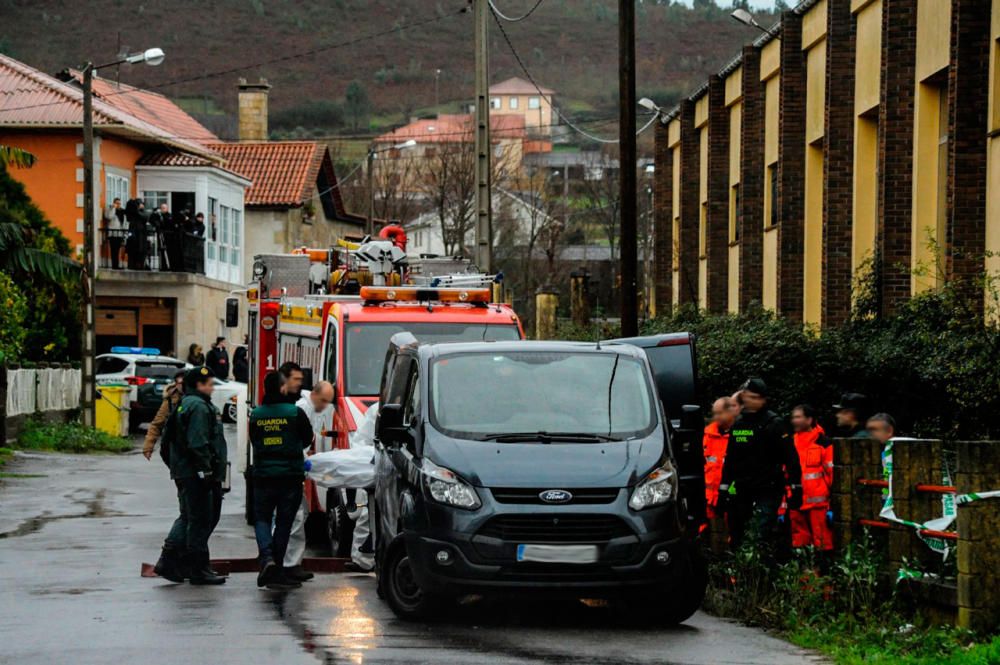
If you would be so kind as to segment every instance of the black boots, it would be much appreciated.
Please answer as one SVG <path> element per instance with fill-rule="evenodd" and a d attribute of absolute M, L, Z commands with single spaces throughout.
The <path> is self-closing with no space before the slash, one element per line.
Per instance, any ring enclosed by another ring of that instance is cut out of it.
<path fill-rule="evenodd" d="M 208 554 L 193 554 L 188 557 L 190 564 L 190 583 L 193 585 L 220 585 L 226 583 L 226 578 L 218 575 L 210 568 Z"/>
<path fill-rule="evenodd" d="M 314 574 L 305 570 L 300 564 L 296 566 L 284 568 L 285 577 L 295 582 L 299 582 L 300 583 L 308 581 L 314 578 Z"/>
<path fill-rule="evenodd" d="M 177 550 L 165 546 L 161 551 L 160 557 L 154 567 L 154 572 L 159 576 L 172 582 L 178 583 L 182 583 L 189 575 L 185 561 L 186 557 Z"/>

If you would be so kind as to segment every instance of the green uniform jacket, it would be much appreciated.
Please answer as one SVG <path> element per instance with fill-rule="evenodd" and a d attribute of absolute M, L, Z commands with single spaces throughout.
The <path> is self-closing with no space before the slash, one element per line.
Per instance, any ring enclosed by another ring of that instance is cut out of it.
<path fill-rule="evenodd" d="M 254 470 L 254 478 L 304 478 L 303 450 L 312 444 L 312 432 L 308 420 L 294 404 L 284 402 L 265 403 L 253 409 L 250 417 L 249 436 L 253 448 Z"/>
<path fill-rule="evenodd" d="M 218 411 L 208 397 L 196 392 L 187 392 L 177 409 L 177 433 L 171 444 L 171 478 L 179 480 L 198 476 L 199 472 L 220 482 L 224 479 L 227 465 L 227 447 Z"/>

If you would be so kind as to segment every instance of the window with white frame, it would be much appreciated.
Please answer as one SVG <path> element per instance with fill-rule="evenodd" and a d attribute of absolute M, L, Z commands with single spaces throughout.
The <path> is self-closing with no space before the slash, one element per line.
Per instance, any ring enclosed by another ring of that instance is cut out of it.
<path fill-rule="evenodd" d="M 229 258 L 228 250 L 228 246 L 230 242 L 230 217 L 231 209 L 226 206 L 221 206 L 221 214 L 219 244 L 219 261 L 224 264 L 228 262 Z"/>
<path fill-rule="evenodd" d="M 537 96 L 533 96 L 528 98 L 528 108 L 534 110 L 541 108 L 541 98 Z"/>
<path fill-rule="evenodd" d="M 230 260 L 231 265 L 236 266 L 240 266 L 240 248 L 242 229 L 241 231 L 242 221 L 242 211 L 233 209 L 230 216 L 231 228 L 231 237 Z"/>
<path fill-rule="evenodd" d="M 518 105 L 519 101 L 518 97 L 512 95 L 509 99 L 509 108 L 513 110 L 514 109 L 518 109 Z"/>
<path fill-rule="evenodd" d="M 169 206 L 170 193 L 166 191 L 143 191 L 143 198 L 146 211 L 150 212 L 159 208 L 160 204 L 168 204 Z"/>
<path fill-rule="evenodd" d="M 128 176 L 109 172 L 106 174 L 105 193 L 105 197 L 106 205 L 109 205 L 117 198 L 121 200 L 123 207 L 130 197 L 130 180 Z"/>
<path fill-rule="evenodd" d="M 491 109 L 498 110 L 502 108 L 502 102 L 501 98 L 497 97 L 492 97 L 490 100 L 490 105 Z"/>

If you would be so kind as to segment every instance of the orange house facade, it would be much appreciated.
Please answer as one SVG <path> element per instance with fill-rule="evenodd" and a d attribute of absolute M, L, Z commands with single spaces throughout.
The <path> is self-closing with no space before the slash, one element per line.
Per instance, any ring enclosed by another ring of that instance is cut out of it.
<path fill-rule="evenodd" d="M 94 84 L 94 218 L 97 222 L 94 238 L 84 238 L 84 172 L 82 158 L 82 95 L 78 72 L 64 72 L 59 79 L 0 54 L 0 144 L 24 148 L 37 158 L 29 169 L 11 169 L 10 174 L 24 185 L 28 195 L 81 253 L 84 242 L 92 242 L 98 258 L 96 327 L 98 354 L 115 345 L 151 346 L 183 357 L 192 342 L 205 346 L 229 331 L 224 327 L 225 299 L 234 288 L 243 284 L 244 193 L 252 181 L 226 168 L 225 158 L 208 144 L 220 140 L 162 95 L 96 77 Z M 140 233 L 127 221 L 109 226 L 104 209 L 116 198 L 144 200 L 148 213 L 164 202 L 176 218 L 182 210 L 205 215 L 205 227 L 200 231 L 165 230 L 150 223 Z"/>

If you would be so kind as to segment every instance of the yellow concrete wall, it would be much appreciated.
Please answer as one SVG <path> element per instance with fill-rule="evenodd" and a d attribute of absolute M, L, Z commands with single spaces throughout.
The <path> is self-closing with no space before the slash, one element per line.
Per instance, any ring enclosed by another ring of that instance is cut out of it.
<path fill-rule="evenodd" d="M 679 144 L 671 149 L 672 157 L 672 176 L 673 180 L 672 189 L 672 208 L 673 212 L 672 227 L 672 238 L 673 242 L 672 253 L 673 260 L 672 291 L 672 301 L 675 305 L 679 303 L 680 274 L 679 269 L 680 225 L 679 209 L 680 201 L 680 184 L 681 152 Z M 679 139 L 679 123 L 675 121 L 671 126 L 676 125 L 678 129 L 678 141 Z"/>
<path fill-rule="evenodd" d="M 939 199 L 939 160 L 940 104 L 943 91 L 938 87 L 918 82 L 915 101 L 914 123 L 913 194 L 911 245 L 911 256 L 913 272 L 911 279 L 912 292 L 916 293 L 936 286 L 938 273 L 933 246 L 939 245 L 942 238 L 939 227 L 939 205 L 943 204 Z"/>
<path fill-rule="evenodd" d="M 739 280 L 740 260 L 739 245 L 733 244 L 728 249 L 728 285 L 727 294 L 728 302 L 727 311 L 731 313 L 737 313 L 740 311 L 739 294 Z"/>
<path fill-rule="evenodd" d="M 1000 274 L 1000 197 L 1000 141 L 1000 137 L 990 137 L 988 141 L 987 186 L 985 247 L 987 254 L 985 261 L 985 267 L 989 274 Z M 1000 37 L 1000 1 L 994 1 L 992 6 L 991 27 L 992 42 L 991 48 L 989 95 L 989 131 L 994 132 L 1000 130 L 1000 118 L 998 114 L 1000 107 L 997 97 L 1000 92 Z M 995 319 L 999 313 L 996 309 L 1000 303 L 992 302 L 991 295 L 987 293 L 986 312 Z"/>
<path fill-rule="evenodd" d="M 760 80 L 764 81 L 778 74 L 780 67 L 780 39 L 774 39 L 769 42 L 761 49 L 760 58 Z"/>
<path fill-rule="evenodd" d="M 819 39 L 806 53 L 806 142 L 811 143 L 819 139 L 824 135 L 825 117 L 826 50 L 825 45 L 825 39 Z"/>
<path fill-rule="evenodd" d="M 865 261 L 873 256 L 877 231 L 878 183 L 878 118 L 869 116 L 855 118 L 854 145 L 854 179 L 852 203 L 853 218 L 852 237 L 852 276 L 856 274 Z"/>
<path fill-rule="evenodd" d="M 856 15 L 855 105 L 855 112 L 859 114 L 878 106 L 880 97 L 882 0 L 874 0 L 862 8 Z"/>
<path fill-rule="evenodd" d="M 827 12 L 827 0 L 820 0 L 805 13 L 802 18 L 802 33 L 801 46 L 803 50 L 809 49 L 815 45 L 820 40 L 824 38 L 826 34 Z"/>
<path fill-rule="evenodd" d="M 765 231 L 763 241 L 763 269 L 762 304 L 765 309 L 777 310 L 777 281 L 778 227 L 774 226 Z"/>
<path fill-rule="evenodd" d="M 742 103 L 738 101 L 729 108 L 729 182 L 730 186 L 740 183 L 741 132 L 741 125 Z"/>
<path fill-rule="evenodd" d="M 777 227 L 769 227 L 772 207 L 777 205 L 777 201 L 771 201 L 771 174 L 767 166 L 777 163 L 778 156 L 778 135 L 780 75 L 774 75 L 766 80 L 765 93 L 765 114 L 764 125 L 765 129 L 764 146 L 764 202 L 763 221 L 764 227 L 762 267 L 762 305 L 769 309 L 776 309 L 777 304 L 778 242 Z M 763 49 L 764 51 L 773 46 L 773 42 Z"/>
<path fill-rule="evenodd" d="M 922 81 L 933 74 L 948 66 L 950 53 L 951 2 L 947 0 L 917 0 L 917 27 L 916 60 L 915 64 L 917 81 Z"/>
<path fill-rule="evenodd" d="M 725 82 L 725 89 L 724 102 L 727 107 L 732 105 L 742 99 L 742 66 L 740 66 L 727 75 Z"/>
<path fill-rule="evenodd" d="M 778 158 L 778 137 L 780 77 L 776 76 L 767 81 L 765 89 L 765 124 L 764 159 L 765 165 L 775 163 Z"/>
<path fill-rule="evenodd" d="M 823 218 L 823 177 L 824 159 L 822 142 L 807 146 L 804 178 L 805 202 L 803 253 L 803 319 L 805 323 L 819 325 L 821 321 L 822 306 Z"/>
<path fill-rule="evenodd" d="M 703 308 L 707 307 L 707 277 L 708 273 L 707 248 L 707 215 L 708 193 L 708 156 L 709 150 L 707 124 L 699 128 L 699 203 L 698 254 L 699 258 L 698 275 L 698 287 L 699 307 Z M 704 108 L 707 108 L 707 100 Z M 707 110 L 705 117 L 707 121 Z"/>
<path fill-rule="evenodd" d="M 739 312 L 739 248 L 736 233 L 736 225 L 738 218 L 737 200 L 736 193 L 740 180 L 741 135 L 742 129 L 741 121 L 742 107 L 742 101 L 735 101 L 729 108 L 729 191 L 727 216 L 728 222 L 728 228 L 727 239 L 729 243 L 728 256 L 727 294 L 728 312 Z"/>
<path fill-rule="evenodd" d="M 695 101 L 694 126 L 697 128 L 706 124 L 708 119 L 708 96 L 707 93 Z"/>

